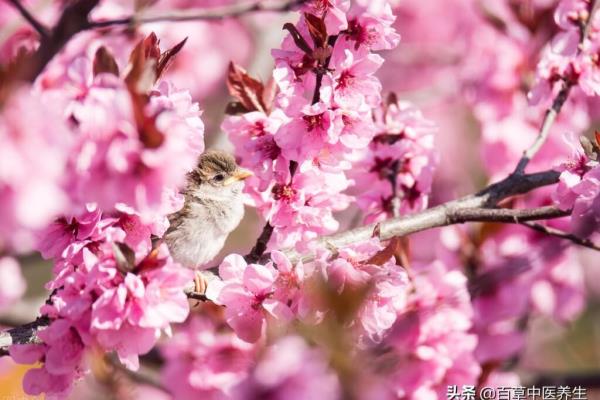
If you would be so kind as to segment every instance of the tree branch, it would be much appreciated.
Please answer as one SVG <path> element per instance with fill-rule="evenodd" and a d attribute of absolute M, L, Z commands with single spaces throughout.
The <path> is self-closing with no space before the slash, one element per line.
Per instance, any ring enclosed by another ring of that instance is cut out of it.
<path fill-rule="evenodd" d="M 110 357 L 106 357 L 106 361 L 112 368 L 114 372 L 119 373 L 126 377 L 127 379 L 136 384 L 149 386 L 159 390 L 166 394 L 171 394 L 167 388 L 161 383 L 157 372 L 145 367 L 141 364 L 139 370 L 133 371 L 127 368 L 114 357 Z"/>
<path fill-rule="evenodd" d="M 379 232 L 378 237 L 382 240 L 387 240 L 395 236 L 403 236 L 432 228 L 470 221 L 487 221 L 493 216 L 489 215 L 495 213 L 494 218 L 501 218 L 498 214 L 511 212 L 488 209 L 496 207 L 500 201 L 512 196 L 527 193 L 540 187 L 551 185 L 558 182 L 559 173 L 553 170 L 531 174 L 513 174 L 501 181 L 493 184 L 478 193 L 455 200 L 409 215 L 384 221 L 380 223 L 372 224 L 351 230 L 320 238 L 316 242 L 316 248 L 341 248 L 351 244 L 367 240 L 372 237 L 374 232 Z M 293 249 L 287 249 L 283 252 L 294 262 L 301 260 L 306 263 L 314 260 L 316 249 L 307 254 L 300 254 Z M 505 222 L 514 222 L 514 214 L 509 218 L 504 214 Z M 552 211 L 552 218 L 558 217 L 557 211 Z M 465 213 L 461 221 L 461 213 Z M 517 217 L 521 216 L 517 210 Z M 469 216 L 473 218 L 464 219 Z M 546 208 L 544 212 L 549 212 Z"/>
<path fill-rule="evenodd" d="M 19 12 L 24 19 L 38 32 L 41 38 L 45 38 L 48 37 L 49 33 L 47 28 L 33 16 L 19 0 L 8 0 L 8 2 L 12 4 Z"/>
<path fill-rule="evenodd" d="M 126 25 L 134 26 L 140 24 L 160 22 L 174 22 L 204 20 L 217 20 L 236 17 L 255 12 L 283 12 L 290 11 L 295 7 L 304 3 L 307 0 L 291 0 L 269 5 L 263 1 L 258 1 L 246 3 L 233 3 L 232 5 L 210 8 L 196 8 L 180 10 L 160 11 L 146 11 L 127 17 L 119 19 L 102 21 L 91 21 L 88 28 L 101 28 L 113 26 Z"/>
<path fill-rule="evenodd" d="M 100 0 L 79 0 L 69 4 L 65 9 L 56 25 L 53 28 L 50 34 L 42 37 L 38 49 L 32 54 L 29 57 L 17 74 L 18 79 L 26 81 L 33 82 L 55 55 L 60 52 L 69 40 L 78 33 L 89 28 L 88 15 L 96 6 Z"/>
<path fill-rule="evenodd" d="M 502 200 L 515 195 L 524 194 L 540 187 L 551 185 L 558 181 L 559 173 L 551 170 L 532 174 L 513 174 L 501 181 L 493 184 L 478 193 L 445 203 L 412 215 L 391 219 L 377 224 L 373 224 L 322 238 L 317 241 L 317 247 L 335 247 L 339 248 L 371 238 L 377 227 L 380 240 L 386 240 L 396 236 L 402 236 L 432 228 L 473 221 L 487 221 L 517 223 L 524 223 L 528 221 L 561 217 L 570 214 L 551 206 L 532 209 L 503 209 L 493 208 Z M 0 355 L 5 354 L 8 346 L 18 343 L 37 343 L 37 331 L 48 325 L 48 319 L 39 318 L 32 323 L 0 333 Z M 314 260 L 315 251 L 302 255 L 292 249 L 284 250 L 292 262 L 302 261 L 307 262 Z M 196 293 L 191 285 L 184 290 L 188 298 L 203 301 L 209 301 L 204 293 Z"/>
<path fill-rule="evenodd" d="M 530 209 L 515 209 L 493 208 L 489 209 L 485 208 L 465 209 L 449 210 L 447 216 L 451 224 L 455 224 L 469 222 L 489 222 L 512 223 L 525 223 L 526 221 L 545 220 L 563 217 L 570 215 L 570 211 L 564 211 L 554 206 L 547 206 L 543 207 Z"/>
<path fill-rule="evenodd" d="M 546 235 L 552 236 L 563 239 L 568 240 L 578 245 L 598 251 L 600 251 L 600 245 L 596 244 L 591 240 L 586 238 L 582 238 L 576 235 L 551 227 L 546 226 L 538 223 L 527 222 L 523 222 L 519 221 L 519 224 Z"/>
<path fill-rule="evenodd" d="M 245 260 L 249 263 L 254 263 L 258 261 L 267 249 L 267 246 L 273 232 L 273 226 L 267 221 L 261 233 L 256 242 L 255 246 L 251 249 L 250 253 L 245 256 Z"/>
<path fill-rule="evenodd" d="M 4 331 L 0 332 L 0 356 L 8 355 L 8 349 L 11 345 L 18 344 L 33 344 L 40 343 L 40 340 L 36 333 L 50 324 L 50 320 L 45 317 L 40 317 L 30 323 Z"/>

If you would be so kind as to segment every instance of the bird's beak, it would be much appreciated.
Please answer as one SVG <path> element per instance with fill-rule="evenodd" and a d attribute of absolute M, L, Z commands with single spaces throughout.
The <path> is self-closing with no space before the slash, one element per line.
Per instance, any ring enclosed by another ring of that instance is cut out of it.
<path fill-rule="evenodd" d="M 249 177 L 255 175 L 250 170 L 239 168 L 233 175 L 224 181 L 224 186 L 227 186 L 232 184 L 238 181 L 242 181 L 248 178 Z"/>

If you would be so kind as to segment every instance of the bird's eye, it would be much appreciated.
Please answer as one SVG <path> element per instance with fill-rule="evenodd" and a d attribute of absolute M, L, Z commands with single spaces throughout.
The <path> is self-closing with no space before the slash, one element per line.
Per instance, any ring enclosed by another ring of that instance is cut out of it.
<path fill-rule="evenodd" d="M 224 179 L 224 175 L 222 174 L 218 174 L 214 176 L 213 179 L 216 182 L 222 182 Z"/>

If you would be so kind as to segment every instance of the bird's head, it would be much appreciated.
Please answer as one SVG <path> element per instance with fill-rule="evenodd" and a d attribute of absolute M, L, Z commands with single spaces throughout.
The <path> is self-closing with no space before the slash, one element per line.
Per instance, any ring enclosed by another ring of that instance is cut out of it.
<path fill-rule="evenodd" d="M 186 190 L 188 194 L 201 198 L 226 201 L 240 194 L 243 188 L 245 179 L 253 175 L 250 171 L 242 168 L 237 165 L 233 156 L 225 152 L 217 150 L 211 150 L 202 154 L 199 158 L 196 168 L 188 174 L 188 184 Z"/>

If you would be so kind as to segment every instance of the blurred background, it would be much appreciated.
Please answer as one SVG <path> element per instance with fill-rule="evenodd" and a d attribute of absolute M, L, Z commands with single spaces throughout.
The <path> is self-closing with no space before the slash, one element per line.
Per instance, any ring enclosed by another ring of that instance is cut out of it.
<path fill-rule="evenodd" d="M 534 136 L 543 111 L 527 105 L 526 94 L 532 83 L 540 51 L 556 31 L 553 15 L 557 0 L 396 0 L 391 3 L 398 18 L 394 26 L 403 38 L 395 50 L 381 53 L 386 61 L 379 73 L 385 92 L 396 92 L 399 99 L 411 101 L 421 109 L 426 117 L 437 124 L 436 145 L 440 158 L 430 201 L 432 205 L 469 193 L 507 172 L 496 165 L 489 165 L 492 155 L 510 169 Z M 189 88 L 203 110 L 207 147 L 231 150 L 231 146 L 219 128 L 229 96 L 225 83 L 227 65 L 231 59 L 265 81 L 269 78 L 273 65 L 270 50 L 279 46 L 284 35 L 283 24 L 296 18 L 294 13 L 260 13 L 229 20 L 212 22 L 158 23 L 139 27 L 142 32 L 156 31 L 164 49 L 188 37 L 185 48 L 167 75 L 179 88 Z M 513 360 L 523 384 L 569 384 L 571 377 L 585 378 L 589 384 L 588 399 L 600 399 L 600 390 L 592 390 L 592 386 L 600 387 L 600 267 L 597 254 L 592 251 L 577 249 L 576 260 L 582 266 L 586 300 L 585 306 L 574 320 L 562 323 L 544 316 L 532 316 L 527 322 L 526 345 Z M 43 286 L 51 277 L 51 265 L 34 254 L 21 258 L 21 271 L 26 288 L 22 298 L 0 308 L 0 325 L 10 327 L 33 320 L 48 294 Z M 253 209 L 247 207 L 244 221 L 229 238 L 217 262 L 231 252 L 248 253 L 264 224 Z M 6 1 L 0 4 L 0 56 L 5 60 L 12 55 L 9 41 L 15 34 L 34 35 L 26 23 Z M 0 399 L 26 398 L 21 389 L 21 378 L 28 367 L 15 365 L 5 356 L 0 361 Z M 598 126 L 599 107 L 593 101 L 576 99 L 567 107 L 568 112 L 584 114 L 578 133 L 588 133 Z M 57 18 L 57 1 L 24 1 L 33 13 L 49 24 Z M 433 257 L 430 239 L 438 237 L 438 230 L 411 237 L 414 257 Z M 213 7 L 236 2 L 201 0 L 156 2 L 156 7 Z M 343 229 L 356 225 L 360 218 L 358 208 L 352 207 L 338 215 Z M 132 3 L 103 1 L 97 17 L 115 8 L 131 13 Z M 22 283 L 13 276 L 0 276 L 0 290 L 10 290 Z M 544 155 L 539 165 L 547 169 L 568 152 Z M 570 128 L 560 124 L 552 132 L 558 143 L 561 134 Z M 90 393 L 84 394 L 75 392 L 72 398 L 92 398 Z"/>

